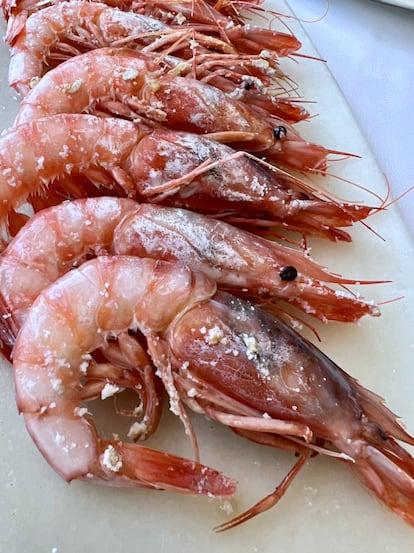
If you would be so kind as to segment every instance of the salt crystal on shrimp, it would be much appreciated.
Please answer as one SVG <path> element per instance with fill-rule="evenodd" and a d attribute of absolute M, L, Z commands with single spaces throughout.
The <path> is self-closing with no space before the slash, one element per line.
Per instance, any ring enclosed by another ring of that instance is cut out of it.
<path fill-rule="evenodd" d="M 251 360 L 257 356 L 258 352 L 258 343 L 257 339 L 253 336 L 248 336 L 250 335 L 243 334 L 242 337 L 244 343 L 247 347 L 247 357 L 250 361 Z"/>
<path fill-rule="evenodd" d="M 138 71 L 131 68 L 129 68 L 123 73 L 122 78 L 126 81 L 134 80 L 134 79 L 138 77 Z"/>
<path fill-rule="evenodd" d="M 44 169 L 44 163 L 45 159 L 44 156 L 41 156 L 37 159 L 36 170 L 39 171 L 43 169 Z"/>
<path fill-rule="evenodd" d="M 107 382 L 101 392 L 101 399 L 103 400 L 113 396 L 114 395 L 118 392 L 120 391 L 120 387 L 116 385 Z"/>
<path fill-rule="evenodd" d="M 181 25 L 186 21 L 186 17 L 180 11 L 175 17 L 175 21 L 176 21 L 178 25 Z"/>
<path fill-rule="evenodd" d="M 51 381 L 50 381 L 52 389 L 60 395 L 64 393 L 64 388 L 62 383 L 62 379 L 58 378 L 51 378 Z"/>
<path fill-rule="evenodd" d="M 72 83 L 71 84 L 67 83 L 63 86 L 64 90 L 70 94 L 74 94 L 75 93 L 79 90 L 83 83 L 83 80 L 79 78 L 80 79 L 77 79 Z"/>
<path fill-rule="evenodd" d="M 214 345 L 219 344 L 217 343 L 227 344 L 228 340 L 224 335 L 222 329 L 216 325 L 216 326 L 213 327 L 209 329 L 207 335 L 205 336 L 205 340 L 207 344 Z"/>
<path fill-rule="evenodd" d="M 103 466 L 113 472 L 119 472 L 122 466 L 122 458 L 111 444 L 105 450 L 103 454 L 101 462 Z"/>
<path fill-rule="evenodd" d="M 140 438 L 144 436 L 147 430 L 147 427 L 145 423 L 137 421 L 133 423 L 129 429 L 127 434 L 128 438 L 132 439 L 134 442 L 139 440 Z"/>

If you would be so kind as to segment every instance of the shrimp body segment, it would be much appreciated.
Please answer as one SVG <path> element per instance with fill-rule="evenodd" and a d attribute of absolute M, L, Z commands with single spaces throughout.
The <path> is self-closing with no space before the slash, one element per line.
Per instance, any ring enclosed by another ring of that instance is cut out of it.
<path fill-rule="evenodd" d="M 83 405 L 83 387 L 88 378 L 88 353 L 105 344 L 109 334 L 120 334 L 129 329 L 135 329 L 139 319 L 143 329 L 157 331 L 165 326 L 174 315 L 174 311 L 210 295 L 216 287 L 201 276 L 193 287 L 189 272 L 178 267 L 169 286 L 164 287 L 162 274 L 167 270 L 162 264 L 126 259 L 117 261 L 116 265 L 123 268 L 116 276 L 113 270 L 114 260 L 102 258 L 96 263 L 74 271 L 63 277 L 67 283 L 59 290 L 54 286 L 39 297 L 29 314 L 16 344 L 15 371 L 18 406 L 24 417 L 29 432 L 40 451 L 57 472 L 67 481 L 79 478 L 120 486 L 134 486 L 169 490 L 184 493 L 229 496 L 235 492 L 234 482 L 214 470 L 194 462 L 134 444 L 100 439 L 90 417 Z M 148 290 L 160 283 L 159 294 L 167 304 L 152 303 Z M 33 350 L 27 339 L 26 330 L 33 327 Z M 183 294 L 181 301 L 176 302 L 176 292 Z M 136 286 L 135 277 L 142 285 Z M 167 310 L 166 305 L 174 306 Z"/>
<path fill-rule="evenodd" d="M 101 198 L 74 202 L 66 202 L 33 217 L 4 251 L 0 260 L 0 280 L 2 320 L 1 327 L 1 338 L 3 350 L 10 350 L 14 344 L 17 333 L 37 295 L 50 284 L 90 255 L 104 254 L 112 244 L 115 229 L 127 214 L 136 211 L 137 203 L 129 199 Z"/>
<path fill-rule="evenodd" d="M 177 68 L 183 73 L 185 68 L 194 76 L 212 84 L 225 92 L 243 99 L 247 102 L 261 107 L 270 114 L 284 117 L 287 121 L 294 122 L 307 118 L 309 114 L 304 108 L 289 100 L 288 94 L 283 99 L 276 94 L 276 88 L 281 95 L 286 87 L 285 76 L 279 69 L 277 60 L 271 59 L 264 53 L 253 55 L 238 55 L 227 42 L 184 28 L 174 29 L 151 17 L 131 12 L 124 12 L 97 2 L 86 2 L 73 0 L 69 2 L 60 2 L 31 15 L 13 43 L 9 74 L 9 82 L 23 97 L 35 86 L 46 71 L 67 59 L 89 50 L 118 45 L 151 53 L 157 52 L 172 69 Z M 197 51 L 189 47 L 197 40 Z M 164 52 L 173 52 L 176 57 L 165 56 Z M 182 60 L 189 60 L 187 64 Z"/>
<path fill-rule="evenodd" d="M 307 234 L 321 235 L 333 240 L 349 241 L 350 237 L 346 232 L 334 227 L 346 227 L 369 216 L 375 210 L 368 206 L 335 202 L 321 199 L 303 182 L 280 170 L 266 168 L 250 156 L 236 156 L 229 146 L 193 133 L 176 133 L 163 129 L 155 129 L 142 138 L 130 158 L 130 170 L 135 182 L 142 182 L 141 189 L 147 198 L 153 197 L 158 201 L 207 213 L 228 212 L 230 220 L 232 215 L 247 222 L 253 219 L 267 221 L 268 227 L 272 222 L 277 226 Z M 165 188 L 163 194 L 156 193 L 163 184 L 177 182 L 182 175 L 192 173 L 200 164 L 209 160 L 227 160 L 212 169 L 194 177 L 189 184 L 180 188 Z"/>
<path fill-rule="evenodd" d="M 329 150 L 316 144 L 306 142 L 293 127 L 284 121 L 268 114 L 263 110 L 232 98 L 217 88 L 197 80 L 168 73 L 155 63 L 155 58 L 144 53 L 126 49 L 118 50 L 104 48 L 91 51 L 63 63 L 46 74 L 22 102 L 15 123 L 18 124 L 58 113 L 107 112 L 135 119 L 140 117 L 167 128 L 211 135 L 223 142 L 228 142 L 242 150 L 262 152 L 272 162 L 298 170 L 309 171 L 322 171 L 326 169 Z M 283 126 L 283 137 L 274 130 Z"/>
<path fill-rule="evenodd" d="M 267 240 L 224 223 L 187 210 L 147 205 L 142 205 L 137 212 L 128 214 L 118 226 L 114 234 L 114 253 L 119 254 L 156 258 L 183 263 L 195 271 L 201 271 L 216 281 L 221 289 L 231 290 L 234 294 L 252 298 L 270 306 L 277 300 L 288 302 L 305 312 L 322 320 L 355 321 L 366 314 L 379 315 L 378 306 L 363 299 L 330 288 L 326 283 L 355 284 L 356 280 L 351 280 L 329 273 L 299 251 Z M 287 281 L 283 279 L 283 271 L 287 266 L 295 268 L 297 278 Z"/>
<path fill-rule="evenodd" d="M 129 450 L 117 442 L 102 445 L 87 415 L 82 410 L 82 374 L 79 368 L 87 355 L 103 344 L 108 337 L 138 329 L 146 338 L 152 360 L 158 368 L 169 393 L 172 408 L 181 415 L 183 401 L 193 409 L 238 430 L 262 435 L 273 434 L 301 449 L 308 447 L 331 453 L 348 462 L 360 478 L 381 500 L 409 523 L 414 525 L 414 459 L 395 440 L 414 445 L 414 439 L 407 434 L 375 395 L 358 384 L 320 351 L 275 317 L 226 293 L 216 291 L 215 283 L 205 276 L 173 263 L 124 256 L 94 259 L 61 278 L 41 294 L 35 302 L 18 336 L 14 351 L 14 365 L 17 401 L 31 435 L 40 450 L 56 471 L 68 480 L 90 476 L 117 483 L 131 480 Z M 213 492 L 225 495 L 235 488 L 216 474 L 211 476 Z M 109 469 L 105 463 L 108 447 L 114 461 Z M 164 476 L 163 465 L 159 465 L 157 487 Z M 174 487 L 174 471 L 164 485 Z M 258 512 L 246 514 L 244 521 Z M 197 492 L 206 491 L 205 485 Z"/>
<path fill-rule="evenodd" d="M 131 179 L 123 172 L 118 170 L 139 139 L 146 132 L 140 131 L 131 122 L 113 119 L 102 119 L 102 124 L 97 124 L 97 118 L 84 116 L 73 125 L 73 119 L 65 117 L 54 120 L 36 120 L 28 124 L 12 128 L 0 138 L 0 219 L 4 220 L 9 212 L 25 201 L 29 195 L 40 191 L 55 179 L 67 174 L 85 174 L 102 176 L 115 174 L 116 178 L 109 179 L 113 186 L 121 179 L 126 189 L 132 187 Z"/>

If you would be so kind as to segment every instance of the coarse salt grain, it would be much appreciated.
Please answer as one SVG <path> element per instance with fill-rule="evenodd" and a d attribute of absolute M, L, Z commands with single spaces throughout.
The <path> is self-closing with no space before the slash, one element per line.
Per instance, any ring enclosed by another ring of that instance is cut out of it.
<path fill-rule="evenodd" d="M 122 466 L 122 458 L 111 444 L 105 450 L 103 454 L 101 462 L 103 466 L 113 472 L 119 472 Z"/>

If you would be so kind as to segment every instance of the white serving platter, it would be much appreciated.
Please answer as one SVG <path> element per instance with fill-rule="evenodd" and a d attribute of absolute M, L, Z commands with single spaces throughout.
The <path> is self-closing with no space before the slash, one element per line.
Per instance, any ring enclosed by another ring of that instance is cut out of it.
<path fill-rule="evenodd" d="M 211 528 L 229 518 L 220 500 L 183 497 L 172 494 L 133 489 L 104 488 L 77 482 L 67 485 L 49 467 L 33 445 L 16 410 L 11 367 L 3 362 L 0 376 L 0 552 L 9 553 L 129 553 L 133 551 L 180 553 L 209 552 L 267 553 L 278 551 L 321 553 L 412 553 L 414 541 L 414 530 L 386 509 L 357 482 L 347 467 L 335 460 L 318 457 L 310 460 L 285 497 L 276 508 L 232 531 L 216 535 Z M 365 319 L 358 325 L 317 325 L 322 338 L 321 348 L 341 366 L 365 385 L 385 397 L 389 406 L 402 417 L 410 431 L 414 433 L 414 372 L 412 368 L 413 349 L 414 295 L 412 281 L 414 270 L 414 245 L 401 219 L 397 205 L 371 219 L 370 223 L 384 240 L 360 225 L 354 231 L 354 244 L 329 244 L 318 240 L 312 241 L 312 256 L 335 272 L 362 279 L 376 278 L 391 279 L 393 283 L 363 289 L 364 294 L 379 302 L 402 296 L 403 300 L 384 305 L 382 318 Z M 334 171 L 343 177 L 361 183 L 385 197 L 386 187 L 381 171 L 341 93 L 324 64 L 313 60 L 300 59 L 286 62 L 305 98 L 317 101 L 309 107 L 318 117 L 300 126 L 303 134 L 333 148 L 357 153 L 363 157 L 334 165 Z M 271 491 L 291 466 L 293 459 L 291 454 L 262 447 L 238 438 L 225 428 L 199 417 L 194 417 L 204 463 L 216 467 L 239 481 L 239 491 L 232 503 L 233 514 L 237 514 Z M 179 423 L 170 413 L 166 413 L 158 433 L 149 444 L 183 455 L 191 455 L 191 449 Z M 0 124 L 3 129 L 11 125 L 18 103 L 7 85 L 8 51 L 2 43 L 0 53 Z M 327 185 L 352 199 L 361 199 L 362 192 L 332 179 L 324 179 Z M 317 55 L 300 25 L 291 19 L 289 25 L 303 42 L 303 53 Z M 289 12 L 285 2 L 274 0 L 266 6 L 285 13 Z"/>

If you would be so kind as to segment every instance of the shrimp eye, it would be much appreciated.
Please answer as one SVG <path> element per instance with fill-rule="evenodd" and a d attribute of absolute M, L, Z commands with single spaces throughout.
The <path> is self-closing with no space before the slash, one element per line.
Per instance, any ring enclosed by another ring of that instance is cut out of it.
<path fill-rule="evenodd" d="M 274 138 L 279 139 L 281 139 L 286 138 L 287 134 L 287 128 L 284 126 L 281 125 L 274 128 L 273 131 Z"/>
<path fill-rule="evenodd" d="M 250 82 L 245 82 L 244 85 L 244 89 L 246 90 L 250 90 L 253 86 L 254 85 Z"/>
<path fill-rule="evenodd" d="M 287 266 L 283 268 L 282 268 L 280 272 L 280 277 L 282 281 L 291 281 L 295 280 L 298 274 L 297 270 L 295 267 L 291 266 Z"/>

